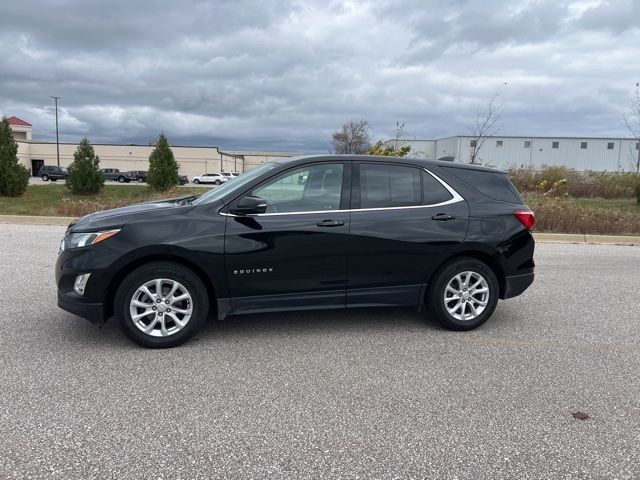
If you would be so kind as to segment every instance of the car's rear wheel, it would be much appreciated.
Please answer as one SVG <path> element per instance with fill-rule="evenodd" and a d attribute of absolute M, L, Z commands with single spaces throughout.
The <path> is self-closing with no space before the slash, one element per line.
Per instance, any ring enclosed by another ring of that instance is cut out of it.
<path fill-rule="evenodd" d="M 196 179 L 193 180 L 194 185 L 195 184 L 199 184 L 200 182 L 200 180 L 196 178 Z"/>
<path fill-rule="evenodd" d="M 47 181 L 49 180 L 49 176 L 47 174 L 43 174 L 41 177 L 41 178 L 43 181 Z"/>
<path fill-rule="evenodd" d="M 125 183 L 126 180 L 124 176 L 119 176 L 118 179 L 117 179 L 119 183 Z"/>
<path fill-rule="evenodd" d="M 165 348 L 178 346 L 192 337 L 206 321 L 209 305 L 208 293 L 202 281 L 193 271 L 179 264 L 163 262 L 153 262 L 138 268 L 126 277 L 117 291 L 114 307 L 115 314 L 124 333 L 133 341 L 143 346 L 151 348 Z"/>
<path fill-rule="evenodd" d="M 222 182 L 218 179 L 214 181 L 215 186 L 216 185 L 220 185 L 221 183 Z"/>
<path fill-rule="evenodd" d="M 137 183 L 144 183 L 144 181 L 145 181 L 143 177 L 138 177 L 137 181 L 139 182 Z"/>
<path fill-rule="evenodd" d="M 495 310 L 499 295 L 499 286 L 496 276 L 490 267 L 480 260 L 468 257 L 461 257 L 446 264 L 437 271 L 428 289 L 426 301 L 428 309 L 439 323 L 449 330 L 471 330 L 481 325 L 489 319 Z"/>

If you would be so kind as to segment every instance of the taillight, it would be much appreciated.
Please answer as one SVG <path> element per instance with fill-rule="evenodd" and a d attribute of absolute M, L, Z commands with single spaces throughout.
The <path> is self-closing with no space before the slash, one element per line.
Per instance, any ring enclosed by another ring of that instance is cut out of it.
<path fill-rule="evenodd" d="M 530 210 L 518 210 L 513 213 L 515 217 L 527 230 L 531 230 L 535 224 L 535 217 L 534 213 Z"/>

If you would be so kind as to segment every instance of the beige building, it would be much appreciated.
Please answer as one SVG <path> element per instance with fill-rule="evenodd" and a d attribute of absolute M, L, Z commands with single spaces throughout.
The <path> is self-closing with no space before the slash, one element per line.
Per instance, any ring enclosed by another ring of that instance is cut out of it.
<path fill-rule="evenodd" d="M 190 179 L 203 173 L 226 172 L 245 172 L 258 165 L 275 159 L 300 155 L 296 152 L 229 151 L 223 151 L 216 147 L 182 146 L 172 145 L 172 149 L 180 168 L 180 174 L 187 175 Z M 18 159 L 35 176 L 42 165 L 57 165 L 56 143 L 32 140 L 32 125 L 18 117 L 9 117 L 9 124 L 18 145 Z M 94 150 L 99 157 L 101 168 L 117 168 L 122 171 L 139 170 L 148 170 L 148 159 L 154 147 L 150 145 L 93 144 Z M 68 167 L 73 160 L 73 155 L 78 145 L 74 143 L 60 143 L 60 166 Z"/>

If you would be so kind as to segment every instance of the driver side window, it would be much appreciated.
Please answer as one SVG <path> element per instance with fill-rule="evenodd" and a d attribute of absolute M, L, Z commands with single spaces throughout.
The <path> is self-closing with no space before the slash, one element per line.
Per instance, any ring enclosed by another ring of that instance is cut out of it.
<path fill-rule="evenodd" d="M 334 210 L 339 209 L 342 189 L 343 171 L 343 164 L 320 164 L 299 168 L 285 173 L 271 180 L 265 184 L 253 190 L 250 195 L 264 198 L 267 202 L 266 213 L 277 213 Z"/>

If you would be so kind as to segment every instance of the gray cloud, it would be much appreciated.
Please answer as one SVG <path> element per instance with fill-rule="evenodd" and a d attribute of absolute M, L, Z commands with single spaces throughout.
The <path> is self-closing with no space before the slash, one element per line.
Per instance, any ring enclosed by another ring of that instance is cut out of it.
<path fill-rule="evenodd" d="M 640 1 L 520 2 L 470 0 L 447 2 L 416 0 L 390 1 L 181 1 L 37 1 L 7 3 L 0 18 L 0 113 L 20 116 L 33 123 L 36 138 L 53 137 L 52 109 L 49 95 L 61 95 L 61 129 L 64 140 L 75 140 L 86 135 L 94 142 L 146 142 L 164 130 L 174 144 L 217 144 L 225 148 L 286 149 L 326 152 L 331 132 L 351 117 L 370 120 L 373 137 L 389 136 L 396 120 L 405 121 L 408 136 L 427 138 L 465 133 L 473 114 L 499 89 L 504 108 L 502 133 L 544 135 L 627 135 L 619 119 L 640 76 L 636 63 L 640 55 Z"/>

